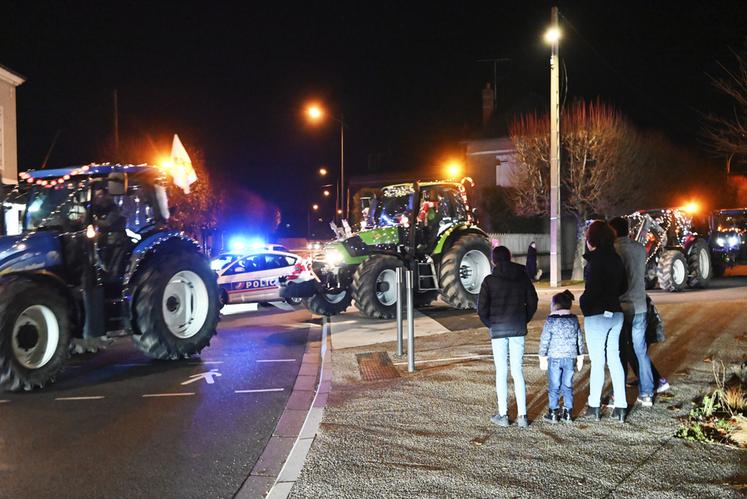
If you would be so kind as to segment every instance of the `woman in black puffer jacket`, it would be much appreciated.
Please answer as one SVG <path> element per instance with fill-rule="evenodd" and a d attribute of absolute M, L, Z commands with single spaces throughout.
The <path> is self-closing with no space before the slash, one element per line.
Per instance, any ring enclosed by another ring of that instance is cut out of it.
<path fill-rule="evenodd" d="M 589 356 L 591 364 L 590 385 L 587 416 L 600 420 L 600 404 L 605 375 L 605 358 L 610 372 L 614 395 L 614 407 L 613 417 L 624 423 L 627 406 L 624 373 L 619 354 L 619 338 L 623 322 L 623 312 L 618 298 L 627 291 L 627 278 L 623 263 L 613 246 L 614 232 L 604 221 L 596 220 L 589 226 L 586 240 L 587 252 L 584 256 L 587 262 L 584 273 L 585 281 L 585 290 L 580 299 L 579 304 L 585 317 L 584 326 Z"/>

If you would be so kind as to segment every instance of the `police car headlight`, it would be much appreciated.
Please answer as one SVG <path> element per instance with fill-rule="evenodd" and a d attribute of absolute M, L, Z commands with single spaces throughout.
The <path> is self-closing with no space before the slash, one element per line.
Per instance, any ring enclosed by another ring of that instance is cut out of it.
<path fill-rule="evenodd" d="M 211 269 L 215 271 L 218 271 L 222 269 L 224 262 L 221 260 L 212 260 L 210 264 Z"/>
<path fill-rule="evenodd" d="M 325 254 L 325 260 L 328 265 L 333 266 L 337 266 L 342 263 L 343 259 L 343 255 L 337 250 L 328 250 Z"/>
<path fill-rule="evenodd" d="M 723 247 L 724 246 L 726 242 L 724 238 L 720 237 L 716 239 L 716 244 L 721 247 Z"/>

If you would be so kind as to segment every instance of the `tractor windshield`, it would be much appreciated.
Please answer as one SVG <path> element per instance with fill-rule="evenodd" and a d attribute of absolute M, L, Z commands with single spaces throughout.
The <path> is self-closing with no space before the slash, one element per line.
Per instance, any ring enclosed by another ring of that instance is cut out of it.
<path fill-rule="evenodd" d="M 24 220 L 24 232 L 54 228 L 71 229 L 71 225 L 79 225 L 83 223 L 85 212 L 82 204 L 77 201 L 76 193 L 81 192 L 77 189 L 71 188 L 69 183 L 49 188 L 35 187 L 31 190 Z"/>
<path fill-rule="evenodd" d="M 374 216 L 374 223 L 380 227 L 392 226 L 404 223 L 408 220 L 413 208 L 413 203 L 414 191 L 410 189 L 410 192 L 391 192 L 385 191 L 384 195 L 377 207 Z"/>

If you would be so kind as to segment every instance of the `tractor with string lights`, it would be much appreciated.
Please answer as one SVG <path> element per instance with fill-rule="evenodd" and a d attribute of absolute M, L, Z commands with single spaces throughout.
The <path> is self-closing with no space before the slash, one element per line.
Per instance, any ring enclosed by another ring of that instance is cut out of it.
<path fill-rule="evenodd" d="M 688 208 L 673 208 L 644 210 L 638 211 L 628 216 L 632 237 L 646 248 L 647 255 L 645 280 L 647 289 L 659 288 L 669 292 L 677 292 L 687 288 L 706 288 L 714 274 L 708 241 L 698 233 L 694 223 L 695 207 L 690 205 Z"/>
<path fill-rule="evenodd" d="M 168 227 L 169 213 L 166 194 L 168 176 L 162 169 L 144 165 L 91 164 L 82 167 L 22 172 L 19 189 L 25 191 L 27 199 L 21 234 L 0 237 L 0 388 L 12 391 L 30 390 L 51 383 L 63 369 L 75 342 L 103 340 L 115 335 L 130 334 L 138 348 L 154 359 L 181 359 L 197 354 L 208 345 L 216 330 L 219 312 L 219 300 L 215 274 L 195 241 Z"/>
<path fill-rule="evenodd" d="M 282 294 L 287 297 L 302 297 L 308 309 L 317 314 L 331 316 L 344 312 L 353 301 L 364 316 L 381 319 L 394 318 L 396 311 L 396 268 L 405 268 L 414 271 L 414 306 L 427 306 L 440 296 L 447 304 L 460 309 L 475 308 L 482 281 L 491 271 L 491 243 L 486 233 L 478 227 L 468 201 L 467 188 L 471 183 L 471 178 L 461 182 L 443 181 L 405 183 L 382 187 L 376 195 L 366 199 L 362 208 L 361 230 L 354 234 L 345 221 L 342 228 L 334 226 L 338 239 L 326 245 L 323 251 L 312 263 L 312 280 L 286 283 Z"/>

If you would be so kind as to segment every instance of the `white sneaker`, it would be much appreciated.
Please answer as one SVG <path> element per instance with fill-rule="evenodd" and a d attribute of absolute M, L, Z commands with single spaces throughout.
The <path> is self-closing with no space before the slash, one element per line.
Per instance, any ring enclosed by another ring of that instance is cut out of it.
<path fill-rule="evenodd" d="M 651 407 L 653 406 L 653 402 L 652 397 L 647 395 L 642 395 L 644 396 L 640 396 L 637 398 L 637 402 L 641 404 L 644 407 Z"/>
<path fill-rule="evenodd" d="M 669 390 L 670 389 L 670 385 L 666 379 L 662 379 L 658 386 L 656 390 L 656 393 L 663 393 Z"/>

